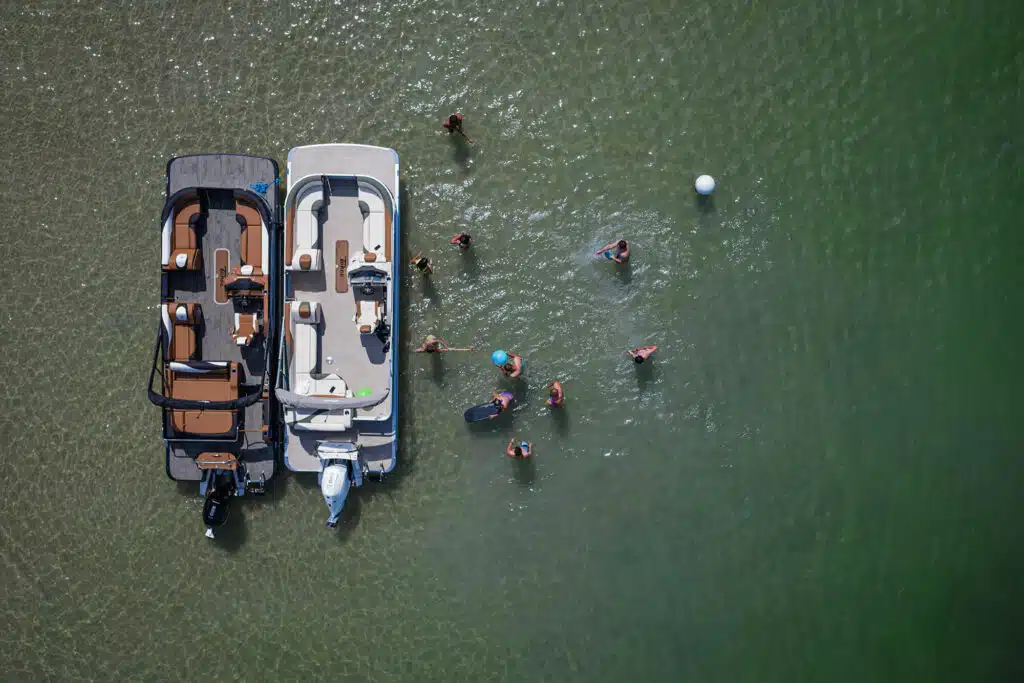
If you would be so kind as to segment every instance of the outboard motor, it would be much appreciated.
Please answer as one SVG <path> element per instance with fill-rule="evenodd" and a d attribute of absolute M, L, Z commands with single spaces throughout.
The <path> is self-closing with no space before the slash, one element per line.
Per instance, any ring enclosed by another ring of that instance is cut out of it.
<path fill-rule="evenodd" d="M 348 461 L 329 461 L 321 472 L 320 480 L 321 492 L 330 511 L 330 516 L 326 524 L 329 529 L 336 526 L 341 516 L 350 487 L 350 480 L 348 474 Z"/>
<path fill-rule="evenodd" d="M 352 482 L 350 475 L 350 467 L 354 469 L 358 467 L 359 448 L 358 444 L 349 442 L 319 442 L 317 448 L 322 468 L 318 478 L 324 500 L 330 511 L 330 515 L 326 525 L 329 529 L 335 527 L 340 519 Z"/>
<path fill-rule="evenodd" d="M 222 475 L 218 479 L 215 486 L 208 489 L 203 511 L 203 520 L 206 527 L 205 536 L 211 539 L 215 537 L 214 529 L 222 525 L 227 521 L 229 509 L 228 505 L 231 497 L 235 492 L 235 486 L 230 474 L 227 478 Z"/>

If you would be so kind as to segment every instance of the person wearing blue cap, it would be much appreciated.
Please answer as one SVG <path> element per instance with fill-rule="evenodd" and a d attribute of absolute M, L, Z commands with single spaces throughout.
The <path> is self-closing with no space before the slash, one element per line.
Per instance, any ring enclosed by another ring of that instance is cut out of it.
<path fill-rule="evenodd" d="M 507 377 L 516 378 L 522 374 L 524 367 L 524 362 L 519 355 L 501 350 L 497 350 L 492 353 L 492 363 L 500 368 Z"/>

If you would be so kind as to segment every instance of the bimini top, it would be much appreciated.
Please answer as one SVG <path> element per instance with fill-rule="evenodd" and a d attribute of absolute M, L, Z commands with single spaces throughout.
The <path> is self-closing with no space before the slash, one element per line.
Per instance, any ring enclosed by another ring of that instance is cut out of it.
<path fill-rule="evenodd" d="M 286 407 L 311 410 L 363 409 L 373 407 L 381 403 L 389 397 L 390 393 L 388 389 L 365 396 L 345 397 L 312 396 L 300 394 L 279 387 L 275 389 L 276 398 Z"/>

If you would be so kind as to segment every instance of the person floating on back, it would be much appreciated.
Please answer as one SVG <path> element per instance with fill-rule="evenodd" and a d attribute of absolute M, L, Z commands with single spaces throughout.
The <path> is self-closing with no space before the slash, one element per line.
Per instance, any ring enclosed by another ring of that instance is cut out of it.
<path fill-rule="evenodd" d="M 610 243 L 602 247 L 595 254 L 595 256 L 603 256 L 607 259 L 621 264 L 625 263 L 629 260 L 630 250 L 628 242 L 624 239 L 620 239 L 615 242 Z"/>
<path fill-rule="evenodd" d="M 496 410 L 496 412 L 487 419 L 495 419 L 505 410 L 510 406 L 514 396 L 509 392 L 493 393 L 493 404 Z"/>
<path fill-rule="evenodd" d="M 432 261 L 428 258 L 422 255 L 422 253 L 419 253 L 411 259 L 411 263 L 416 266 L 421 273 L 426 276 L 433 273 Z"/>
<path fill-rule="evenodd" d="M 451 347 L 445 341 L 434 335 L 427 335 L 424 340 L 424 342 L 414 351 L 418 353 L 435 353 L 448 351 Z"/>
<path fill-rule="evenodd" d="M 462 249 L 468 249 L 471 245 L 472 238 L 470 234 L 466 233 L 460 233 L 449 240 L 451 245 L 458 245 Z"/>
<path fill-rule="evenodd" d="M 461 113 L 452 113 L 442 125 L 447 130 L 449 135 L 450 135 L 456 132 L 460 133 L 465 140 L 472 145 L 472 141 L 462 129 L 463 118 Z"/>
<path fill-rule="evenodd" d="M 563 405 L 564 401 L 564 394 L 561 383 L 557 380 L 550 383 L 547 388 L 549 392 L 549 396 L 547 399 L 547 404 L 552 407 L 559 407 Z"/>
<path fill-rule="evenodd" d="M 492 353 L 492 363 L 496 366 L 509 378 L 517 378 L 522 374 L 525 364 L 519 355 L 501 350 L 498 350 Z"/>
<path fill-rule="evenodd" d="M 631 351 L 627 351 L 626 353 L 631 356 L 636 364 L 641 364 L 655 352 L 658 347 L 653 345 L 647 346 L 639 347 Z"/>
<path fill-rule="evenodd" d="M 531 457 L 533 445 L 532 442 L 522 441 L 518 444 L 516 444 L 514 439 L 511 439 L 506 448 L 506 455 L 513 458 L 522 459 Z"/>

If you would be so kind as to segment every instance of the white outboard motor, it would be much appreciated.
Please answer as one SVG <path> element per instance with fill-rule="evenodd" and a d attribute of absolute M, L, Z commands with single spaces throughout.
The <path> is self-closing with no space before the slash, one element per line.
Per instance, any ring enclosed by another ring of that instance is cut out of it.
<path fill-rule="evenodd" d="M 319 476 L 319 483 L 324 500 L 330 511 L 330 517 L 325 525 L 330 528 L 335 527 L 339 520 L 351 486 L 350 468 L 358 466 L 359 444 L 347 442 L 321 442 L 316 449 L 321 460 L 322 469 Z"/>

